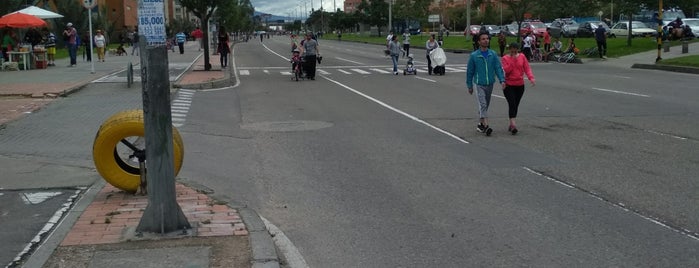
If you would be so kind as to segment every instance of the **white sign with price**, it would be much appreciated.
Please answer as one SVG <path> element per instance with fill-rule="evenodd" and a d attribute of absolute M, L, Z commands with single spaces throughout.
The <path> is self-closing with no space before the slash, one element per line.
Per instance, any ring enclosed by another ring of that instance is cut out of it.
<path fill-rule="evenodd" d="M 166 41 L 165 21 L 164 14 L 164 0 L 139 0 L 138 15 L 139 19 L 138 24 L 138 30 L 139 34 L 145 36 L 148 45 L 164 45 Z"/>

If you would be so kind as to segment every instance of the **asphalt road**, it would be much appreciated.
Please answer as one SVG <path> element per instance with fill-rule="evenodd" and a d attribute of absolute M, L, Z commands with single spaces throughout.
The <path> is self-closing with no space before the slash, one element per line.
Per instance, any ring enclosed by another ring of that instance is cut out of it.
<path fill-rule="evenodd" d="M 185 163 L 179 177 L 205 185 L 255 210 L 286 234 L 310 267 L 479 267 L 508 266 L 561 267 L 682 267 L 697 266 L 699 219 L 696 191 L 699 167 L 696 83 L 698 76 L 615 67 L 602 61 L 585 64 L 534 63 L 537 86 L 528 86 L 518 114 L 519 133 L 514 137 L 507 133 L 507 104 L 497 87 L 490 109 L 493 137 L 476 133 L 477 103 L 464 89 L 466 54 L 448 54 L 447 76 L 407 76 L 390 74 L 390 59 L 384 57 L 380 46 L 321 40 L 320 49 L 323 58 L 316 81 L 290 81 L 289 40 L 279 36 L 261 43 L 257 40 L 236 45 L 234 68 L 241 84 L 233 89 L 199 92 L 193 96 L 185 124 L 180 129 L 186 146 Z M 425 70 L 424 50 L 414 50 L 419 70 Z"/>

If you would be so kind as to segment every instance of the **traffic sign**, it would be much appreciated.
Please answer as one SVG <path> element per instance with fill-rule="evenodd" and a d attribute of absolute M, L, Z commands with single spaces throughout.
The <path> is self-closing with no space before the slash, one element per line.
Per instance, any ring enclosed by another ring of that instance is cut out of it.
<path fill-rule="evenodd" d="M 440 20 L 440 15 L 436 14 L 437 15 L 429 15 L 428 18 L 428 22 L 435 23 L 435 22 L 439 22 Z"/>
<path fill-rule="evenodd" d="M 138 16 L 138 33 L 146 38 L 146 44 L 151 45 L 164 45 L 166 41 L 165 19 L 164 14 L 164 0 L 149 0 L 147 1 L 139 1 Z"/>
<path fill-rule="evenodd" d="M 92 9 L 93 8 L 97 5 L 97 1 L 95 0 L 82 0 L 83 4 L 84 7 L 88 9 Z"/>

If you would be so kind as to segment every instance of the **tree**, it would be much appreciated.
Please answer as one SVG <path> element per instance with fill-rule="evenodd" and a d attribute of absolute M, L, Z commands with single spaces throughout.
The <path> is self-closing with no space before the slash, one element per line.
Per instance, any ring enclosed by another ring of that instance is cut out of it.
<path fill-rule="evenodd" d="M 204 47 L 204 59 L 205 63 L 204 67 L 205 71 L 210 71 L 212 66 L 211 67 L 209 52 L 209 33 L 207 29 L 209 28 L 208 21 L 212 16 L 217 7 L 226 4 L 223 2 L 229 2 L 229 0 L 180 0 L 181 5 L 188 10 L 198 18 L 200 19 L 201 25 L 204 35 L 202 42 Z M 183 29 L 174 29 L 177 30 L 185 30 Z"/>
<path fill-rule="evenodd" d="M 518 34 L 520 32 L 522 23 L 525 18 L 525 13 L 531 12 L 532 8 L 536 5 L 536 0 L 503 0 L 502 3 L 508 7 L 512 11 L 512 15 L 517 23 L 518 24 L 517 29 Z M 517 39 L 519 43 L 521 37 L 519 34 Z"/>
<path fill-rule="evenodd" d="M 381 1 L 371 1 L 369 4 L 366 0 L 362 0 L 362 1 L 358 7 L 358 11 L 360 12 L 362 19 L 359 21 L 371 26 L 377 26 L 379 35 L 381 35 L 381 27 L 388 24 L 388 3 Z"/>
<path fill-rule="evenodd" d="M 219 24 L 225 26 L 228 30 L 239 32 L 244 31 L 246 32 L 252 30 L 252 17 L 254 10 L 249 0 L 234 0 L 230 1 L 225 1 L 216 9 L 215 14 Z"/>

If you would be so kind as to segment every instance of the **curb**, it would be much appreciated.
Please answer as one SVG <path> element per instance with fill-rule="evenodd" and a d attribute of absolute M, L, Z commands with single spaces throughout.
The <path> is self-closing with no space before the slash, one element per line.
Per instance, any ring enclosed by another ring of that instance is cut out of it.
<path fill-rule="evenodd" d="M 637 64 L 633 64 L 631 68 L 642 69 L 646 69 L 676 72 L 694 74 L 699 74 L 699 68 L 693 67 L 678 66 L 658 64 L 643 64 L 635 63 Z"/>

